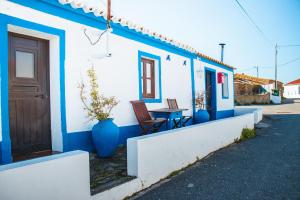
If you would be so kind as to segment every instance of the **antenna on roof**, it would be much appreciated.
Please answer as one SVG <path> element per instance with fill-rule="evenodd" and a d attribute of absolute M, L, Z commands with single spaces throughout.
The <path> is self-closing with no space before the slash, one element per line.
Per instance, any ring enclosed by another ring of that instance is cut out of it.
<path fill-rule="evenodd" d="M 218 44 L 221 46 L 221 62 L 223 62 L 224 56 L 224 46 L 227 44 L 223 43 Z"/>

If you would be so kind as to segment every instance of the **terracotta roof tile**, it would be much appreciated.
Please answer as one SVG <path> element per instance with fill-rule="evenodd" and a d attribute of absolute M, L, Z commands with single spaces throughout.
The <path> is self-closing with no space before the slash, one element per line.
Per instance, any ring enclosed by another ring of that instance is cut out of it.
<path fill-rule="evenodd" d="M 211 57 L 203 54 L 197 51 L 197 50 L 190 46 L 174 40 L 167 37 L 163 35 L 149 30 L 144 27 L 130 22 L 123 18 L 119 18 L 112 15 L 111 20 L 115 23 L 117 23 L 123 26 L 136 31 L 155 38 L 165 42 L 169 43 L 174 46 L 183 49 L 200 57 L 205 58 L 214 62 L 222 65 L 232 69 L 237 69 L 232 66 Z M 62 4 L 69 4 L 75 9 L 82 9 L 86 13 L 93 13 L 97 17 L 102 17 L 106 19 L 106 12 L 102 9 L 94 7 L 92 7 L 81 0 L 57 0 Z"/>
<path fill-rule="evenodd" d="M 287 85 L 300 85 L 300 79 L 299 79 L 292 81 L 286 84 Z"/>

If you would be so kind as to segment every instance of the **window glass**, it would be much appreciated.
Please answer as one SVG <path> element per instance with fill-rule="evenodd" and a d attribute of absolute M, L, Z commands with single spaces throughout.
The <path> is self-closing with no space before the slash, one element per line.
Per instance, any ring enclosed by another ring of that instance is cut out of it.
<path fill-rule="evenodd" d="M 16 77 L 27 78 L 34 78 L 34 55 L 33 53 L 18 51 L 16 51 Z"/>
<path fill-rule="evenodd" d="M 144 58 L 142 58 L 142 67 L 143 65 L 142 72 L 143 76 L 140 78 L 142 78 L 143 88 L 143 92 L 142 90 L 143 98 L 151 99 L 149 98 L 155 98 L 155 61 L 150 59 Z"/>
<path fill-rule="evenodd" d="M 228 84 L 228 75 L 224 75 L 224 83 L 222 85 L 222 95 L 224 98 L 228 98 L 229 97 Z"/>
<path fill-rule="evenodd" d="M 147 79 L 147 89 L 146 93 L 149 94 L 151 94 L 151 88 L 152 90 L 151 85 L 151 79 Z"/>
<path fill-rule="evenodd" d="M 151 78 L 151 64 L 150 63 L 146 63 L 146 71 L 147 73 L 146 74 L 147 78 Z"/>

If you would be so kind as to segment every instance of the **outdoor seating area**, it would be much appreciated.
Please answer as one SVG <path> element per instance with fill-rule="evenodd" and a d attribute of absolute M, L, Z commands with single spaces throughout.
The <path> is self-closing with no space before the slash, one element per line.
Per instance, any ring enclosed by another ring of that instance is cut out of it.
<path fill-rule="evenodd" d="M 183 108 L 179 108 L 176 99 L 167 99 L 168 104 L 168 108 L 163 108 L 148 110 L 146 105 L 144 101 L 143 100 L 135 101 L 131 101 L 137 120 L 143 132 L 142 134 L 154 133 L 157 132 L 163 128 L 163 125 L 166 125 L 166 130 L 169 130 L 177 128 L 185 127 L 187 124 L 192 118 L 191 116 L 185 116 L 183 115 L 183 111 L 188 111 L 188 109 Z"/>

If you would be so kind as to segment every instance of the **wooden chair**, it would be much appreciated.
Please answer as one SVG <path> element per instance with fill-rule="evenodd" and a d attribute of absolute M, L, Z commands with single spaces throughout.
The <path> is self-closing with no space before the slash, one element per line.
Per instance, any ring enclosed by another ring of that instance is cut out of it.
<path fill-rule="evenodd" d="M 174 119 L 174 128 L 176 128 L 180 127 L 180 123 L 182 119 L 182 126 L 185 127 L 188 121 L 192 119 L 192 117 L 190 116 L 182 116 L 182 118 L 178 120 L 176 119 Z M 170 109 L 177 109 L 179 108 L 177 102 L 177 100 L 175 99 L 167 99 L 168 105 Z"/>
<path fill-rule="evenodd" d="M 152 119 L 148 111 L 144 101 L 131 101 L 132 106 L 135 113 L 136 117 L 143 132 L 143 134 L 153 133 L 159 131 L 159 130 L 163 124 L 164 124 L 168 121 L 165 119 Z"/>

